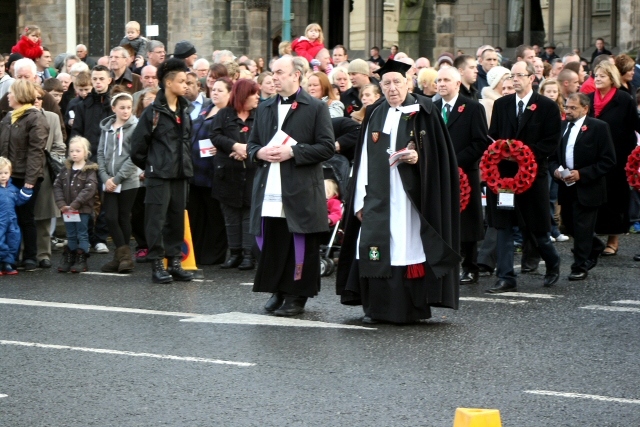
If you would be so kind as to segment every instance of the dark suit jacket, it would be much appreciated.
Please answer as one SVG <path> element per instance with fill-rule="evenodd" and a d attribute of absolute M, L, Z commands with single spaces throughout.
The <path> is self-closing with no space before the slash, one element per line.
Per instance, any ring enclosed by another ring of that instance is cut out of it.
<path fill-rule="evenodd" d="M 637 63 L 634 67 L 634 75 L 632 80 L 631 83 L 635 88 L 639 88 L 640 86 L 640 67 Z"/>
<path fill-rule="evenodd" d="M 479 162 L 488 144 L 486 117 L 484 109 L 481 104 L 463 96 L 459 95 L 448 119 L 447 128 L 451 138 L 456 155 L 458 166 L 462 168 L 468 176 L 471 189 L 471 194 L 469 204 L 461 214 L 461 241 L 465 242 L 482 240 L 484 236 L 483 219 L 479 170 Z M 440 113 L 442 110 L 443 100 L 439 99 L 433 103 Z"/>
<path fill-rule="evenodd" d="M 608 125 L 604 122 L 590 117 L 586 117 L 582 128 L 579 132 L 574 147 L 574 162 L 573 169 L 579 171 L 580 179 L 574 184 L 580 205 L 592 207 L 599 206 L 606 202 L 607 196 L 605 175 L 616 165 L 615 152 Z M 561 142 L 555 154 L 551 156 L 549 170 L 554 172 L 561 165 L 566 169 L 566 143 Z M 561 205 L 570 202 L 567 198 L 568 187 L 561 181 L 559 187 L 559 201 Z M 562 124 L 562 134 L 564 134 L 569 122 L 565 121 Z"/>
<path fill-rule="evenodd" d="M 303 89 L 296 96 L 297 109 L 290 108 L 281 129 L 297 141 L 297 145 L 293 146 L 294 158 L 280 163 L 280 169 L 282 185 L 282 198 L 289 230 L 294 233 L 314 233 L 328 231 L 328 221 L 322 162 L 332 157 L 335 151 L 335 141 L 332 124 L 326 104 L 308 95 Z M 251 210 L 251 225 L 250 232 L 255 235 L 261 235 L 261 213 L 268 173 L 270 169 L 269 164 L 257 158 L 257 152 L 269 143 L 278 130 L 278 115 L 279 97 L 275 96 L 261 103 L 257 110 L 253 127 L 248 141 L 247 150 L 248 159 L 258 166 L 255 177 Z"/>
<path fill-rule="evenodd" d="M 505 96 L 496 100 L 493 108 L 491 125 L 489 131 L 489 136 L 495 140 L 502 139 L 516 139 L 522 141 L 533 151 L 538 167 L 538 172 L 532 187 L 524 193 L 515 196 L 515 206 L 518 217 L 534 235 L 541 235 L 550 231 L 548 164 L 548 157 L 555 153 L 561 138 L 561 117 L 559 109 L 555 102 L 534 92 L 525 108 L 520 124 L 518 124 L 516 110 L 516 94 Z M 487 195 L 487 201 L 489 216 L 489 224 L 497 228 L 503 228 L 512 223 L 510 216 L 514 212 L 497 208 L 497 196 L 490 191 Z M 502 176 L 513 175 L 517 170 L 517 164 L 509 162 L 502 162 L 499 168 Z"/>

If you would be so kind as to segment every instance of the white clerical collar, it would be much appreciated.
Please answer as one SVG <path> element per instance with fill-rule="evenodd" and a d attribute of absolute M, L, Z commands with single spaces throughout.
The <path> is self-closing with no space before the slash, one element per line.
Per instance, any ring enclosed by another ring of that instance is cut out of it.
<path fill-rule="evenodd" d="M 518 107 L 519 101 L 523 101 L 525 107 L 527 106 L 533 94 L 533 90 L 530 90 L 528 94 L 523 98 L 520 98 L 516 92 L 516 107 Z"/>

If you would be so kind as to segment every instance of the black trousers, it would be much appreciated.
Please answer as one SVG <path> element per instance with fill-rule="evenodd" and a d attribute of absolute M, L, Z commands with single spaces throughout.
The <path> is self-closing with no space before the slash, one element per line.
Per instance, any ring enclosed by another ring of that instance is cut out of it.
<path fill-rule="evenodd" d="M 565 226 L 565 231 L 574 238 L 574 262 L 571 267 L 572 272 L 588 271 L 586 261 L 589 259 L 595 259 L 604 250 L 605 244 L 595 234 L 595 229 L 599 207 L 590 207 L 580 204 L 577 197 L 577 190 L 572 186 L 564 189 L 568 195 L 568 200 L 564 200 L 561 211 L 562 222 Z"/>
<path fill-rule="evenodd" d="M 35 204 L 40 188 L 40 180 L 33 186 L 33 193 L 29 201 L 25 204 L 16 208 L 17 220 L 22 234 L 23 244 L 23 249 L 22 260 L 30 260 L 37 261 L 37 230 L 34 212 Z M 24 179 L 12 177 L 12 183 L 20 190 L 24 185 Z"/>
<path fill-rule="evenodd" d="M 179 179 L 171 180 L 155 178 L 146 178 L 145 217 L 145 234 L 149 249 L 147 257 L 150 260 L 168 257 L 176 257 L 181 256 L 184 237 L 184 213 L 186 206 L 188 182 L 186 179 Z"/>
<path fill-rule="evenodd" d="M 106 244 L 109 230 L 108 229 L 104 210 L 101 203 L 103 193 L 102 188 L 102 183 L 98 176 L 98 194 L 95 196 L 97 199 L 94 205 L 97 209 L 95 217 L 92 215 L 89 220 L 88 228 L 90 245 L 92 247 L 99 243 L 103 243 Z"/>
<path fill-rule="evenodd" d="M 131 231 L 132 235 L 136 241 L 137 246 L 136 250 L 144 249 L 148 249 L 145 233 L 145 206 L 144 202 L 146 195 L 146 187 L 142 186 L 138 188 L 138 189 L 134 203 L 131 212 Z"/>
<path fill-rule="evenodd" d="M 225 223 L 219 201 L 215 199 L 211 196 L 211 188 L 202 186 L 190 185 L 189 198 L 187 205 L 187 209 L 189 213 L 189 218 L 195 256 L 197 264 L 202 265 L 211 265 L 223 263 L 225 260 L 227 252 L 227 236 L 225 228 Z"/>
<path fill-rule="evenodd" d="M 461 242 L 461 249 L 464 255 L 462 263 L 462 267 L 463 271 L 471 273 L 479 273 L 478 260 L 478 244 L 475 240 L 470 242 Z"/>
<path fill-rule="evenodd" d="M 134 188 L 115 193 L 104 192 L 102 210 L 105 214 L 105 219 L 111 236 L 117 248 L 125 245 L 129 245 L 131 234 L 131 211 L 136 198 L 138 188 Z"/>

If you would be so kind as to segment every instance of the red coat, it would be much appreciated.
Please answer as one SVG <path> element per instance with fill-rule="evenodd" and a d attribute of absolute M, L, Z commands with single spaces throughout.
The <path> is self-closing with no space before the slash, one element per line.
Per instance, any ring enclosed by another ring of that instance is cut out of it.
<path fill-rule="evenodd" d="M 342 204 L 338 197 L 335 196 L 327 200 L 328 213 L 329 223 L 330 226 L 334 226 L 337 222 L 341 220 L 342 216 Z"/>
<path fill-rule="evenodd" d="M 321 50 L 326 47 L 318 40 L 311 42 L 307 37 L 300 37 L 292 42 L 292 48 L 295 53 L 299 56 L 305 57 L 309 62 L 313 60 L 319 52 Z"/>
<path fill-rule="evenodd" d="M 22 36 L 16 45 L 12 47 L 11 52 L 20 54 L 24 57 L 34 60 L 34 61 L 42 56 L 43 50 L 41 44 L 41 39 L 34 43 L 26 36 Z"/>

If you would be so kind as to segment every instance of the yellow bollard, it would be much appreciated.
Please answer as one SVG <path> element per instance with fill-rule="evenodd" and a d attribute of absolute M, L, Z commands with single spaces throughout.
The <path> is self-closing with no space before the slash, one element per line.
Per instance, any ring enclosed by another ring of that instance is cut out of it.
<path fill-rule="evenodd" d="M 193 246 L 188 212 L 185 209 L 184 214 L 185 227 L 184 225 L 184 239 L 182 247 L 182 259 L 181 263 L 184 270 L 191 271 L 196 279 L 204 279 L 203 270 L 197 268 Z M 165 269 L 167 266 L 167 261 L 165 258 L 164 263 Z"/>
<path fill-rule="evenodd" d="M 453 427 L 502 427 L 499 410 L 493 409 L 469 408 L 456 408 L 454 423 Z"/>

